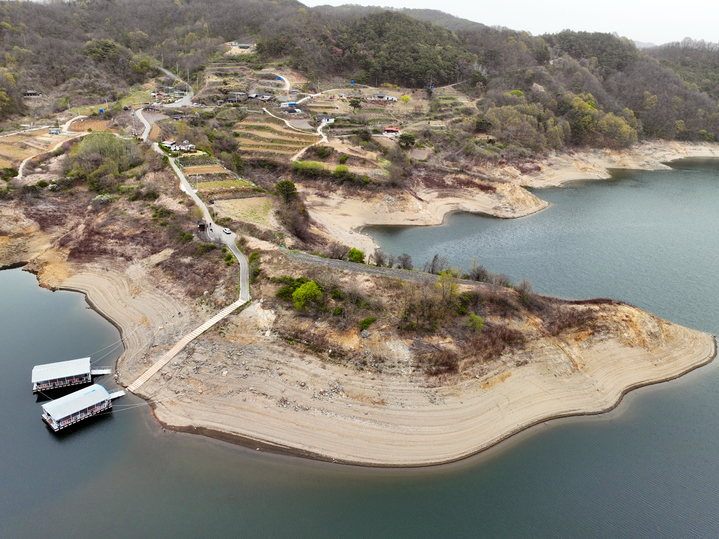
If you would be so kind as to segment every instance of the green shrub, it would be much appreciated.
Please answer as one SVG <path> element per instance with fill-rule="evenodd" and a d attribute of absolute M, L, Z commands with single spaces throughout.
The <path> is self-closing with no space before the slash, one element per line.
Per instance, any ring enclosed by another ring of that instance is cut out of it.
<path fill-rule="evenodd" d="M 276 292 L 276 297 L 288 301 L 292 300 L 292 295 L 296 290 L 309 281 L 306 277 L 293 278 L 288 276 L 283 276 L 278 278 L 274 277 L 269 280 L 272 282 L 286 285 Z"/>
<path fill-rule="evenodd" d="M 345 297 L 344 293 L 339 289 L 336 289 L 332 290 L 330 295 L 332 299 L 339 300 L 337 301 L 342 301 Z"/>
<path fill-rule="evenodd" d="M 342 315 L 343 311 L 343 309 L 342 307 L 338 307 L 334 309 L 333 314 L 334 316 L 338 316 Z"/>
<path fill-rule="evenodd" d="M 376 318 L 372 317 L 370 318 L 366 318 L 362 320 L 359 324 L 360 331 L 361 330 L 367 330 L 376 320 Z"/>
<path fill-rule="evenodd" d="M 470 313 L 469 318 L 468 316 L 467 324 L 474 332 L 479 333 L 482 329 L 484 325 L 484 319 L 477 315 Z"/>
<path fill-rule="evenodd" d="M 217 248 L 218 247 L 214 244 L 208 243 L 202 243 L 198 245 L 198 252 L 200 255 L 204 255 L 204 254 Z"/>
<path fill-rule="evenodd" d="M 309 177 L 321 176 L 326 174 L 323 164 L 318 162 L 312 161 L 302 162 L 304 161 L 294 161 L 292 164 L 292 170 L 299 175 Z"/>
<path fill-rule="evenodd" d="M 339 158 L 339 162 L 340 164 L 344 164 L 348 161 L 349 157 L 348 155 L 344 154 Z"/>
<path fill-rule="evenodd" d="M 301 310 L 305 308 L 308 303 L 320 303 L 323 297 L 322 293 L 317 283 L 313 281 L 310 281 L 305 283 L 293 292 L 292 297 L 296 309 Z"/>
<path fill-rule="evenodd" d="M 349 252 L 347 256 L 349 261 L 357 263 L 363 264 L 365 260 L 365 256 L 363 252 L 353 247 Z"/>

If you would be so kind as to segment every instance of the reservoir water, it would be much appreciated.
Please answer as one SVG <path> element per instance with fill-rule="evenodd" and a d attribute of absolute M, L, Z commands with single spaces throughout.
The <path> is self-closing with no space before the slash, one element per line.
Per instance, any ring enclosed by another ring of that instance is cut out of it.
<path fill-rule="evenodd" d="M 130 395 L 115 402 L 115 411 L 55 436 L 40 420 L 40 405 L 29 389 L 32 365 L 93 354 L 99 365 L 111 365 L 119 353 L 117 329 L 88 307 L 81 294 L 41 290 L 32 275 L 15 268 L 0 274 L 0 537 L 154 537 L 719 537 L 719 370 L 714 362 L 680 379 L 631 393 L 617 410 L 602 416 L 552 421 L 529 430 L 488 451 L 458 463 L 426 469 L 379 470 L 348 467 L 262 453 L 197 436 L 165 432 L 157 426 L 142 401 Z M 575 298 L 602 296 L 625 300 L 677 323 L 719 334 L 719 173 L 716 162 L 676 164 L 676 171 L 623 174 L 611 181 L 575 183 L 563 188 L 536 192 L 553 204 L 545 211 L 513 222 L 463 214 L 451 215 L 441 228 L 368 230 L 388 252 L 412 254 L 416 266 L 436 252 L 467 268 L 474 256 L 489 270 L 531 279 L 537 292 Z"/>

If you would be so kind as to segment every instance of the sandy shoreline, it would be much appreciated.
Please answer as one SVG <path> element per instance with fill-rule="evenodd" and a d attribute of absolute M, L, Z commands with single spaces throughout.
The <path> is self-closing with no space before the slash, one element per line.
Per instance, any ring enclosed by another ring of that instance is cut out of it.
<path fill-rule="evenodd" d="M 558 187 L 565 183 L 578 180 L 610 179 L 612 169 L 637 170 L 667 170 L 671 168 L 666 163 L 687 158 L 719 158 L 719 145 L 714 143 L 691 143 L 672 141 L 651 141 L 640 143 L 629 149 L 620 151 L 610 150 L 585 150 L 568 153 L 554 154 L 539 160 L 540 170 L 524 176 L 512 167 L 499 167 L 491 172 L 502 178 L 526 187 L 540 188 L 545 187 Z"/>
<path fill-rule="evenodd" d="M 335 193 L 331 194 L 311 188 L 301 189 L 306 206 L 322 232 L 346 245 L 358 248 L 366 253 L 372 253 L 378 247 L 369 236 L 361 232 L 364 227 L 388 225 L 395 226 L 434 226 L 442 224 L 447 215 L 458 212 L 473 213 L 508 219 L 524 217 L 540 211 L 548 206 L 547 202 L 519 186 L 511 183 L 497 183 L 493 194 L 474 189 L 420 189 L 412 192 L 406 191 L 392 196 L 383 194 L 352 198 Z"/>
<path fill-rule="evenodd" d="M 435 462 L 429 459 L 423 462 L 405 462 L 398 459 L 388 462 L 361 460 L 348 460 L 340 455 L 325 454 L 308 449 L 301 449 L 288 442 L 276 441 L 272 442 L 239 434 L 223 428 L 214 428 L 205 426 L 179 425 L 163 420 L 164 414 L 158 416 L 155 405 L 151 404 L 154 418 L 167 430 L 204 436 L 247 448 L 277 454 L 355 466 L 379 468 L 410 468 L 438 466 L 460 461 L 490 449 L 507 440 L 538 425 L 557 419 L 589 417 L 608 413 L 620 406 L 626 395 L 635 390 L 672 381 L 708 364 L 716 357 L 716 340 L 714 340 L 714 352 L 704 361 L 700 361 L 684 370 L 653 380 L 638 382 L 621 390 L 615 402 L 597 409 L 558 411 L 550 415 L 537 414 L 534 418 L 523 425 L 518 424 L 515 429 L 503 432 L 493 439 L 480 446 L 468 449 L 466 453 L 444 458 Z M 393 447 L 399 444 L 393 443 Z"/>
<path fill-rule="evenodd" d="M 558 187 L 568 182 L 580 180 L 601 180 L 611 178 L 611 169 L 642 170 L 669 170 L 668 162 L 691 157 L 719 158 L 719 144 L 705 143 L 684 143 L 673 141 L 654 141 L 640 143 L 628 150 L 584 150 L 567 153 L 554 153 L 536 160 L 536 171 L 525 175 L 512 165 L 500 165 L 481 171 L 507 183 L 495 183 L 497 190 L 495 194 L 461 188 L 445 189 L 423 189 L 394 196 L 385 195 L 358 197 L 349 197 L 308 188 L 302 190 L 306 205 L 322 232 L 349 246 L 371 253 L 378 247 L 370 237 L 362 233 L 362 229 L 369 226 L 437 226 L 443 223 L 447 215 L 458 212 L 476 213 L 501 218 L 518 218 L 530 215 L 546 208 L 548 203 L 524 188 L 539 188 Z"/>
<path fill-rule="evenodd" d="M 429 388 L 409 379 L 356 374 L 346 378 L 347 371 L 328 364 L 325 371 L 308 361 L 277 360 L 284 376 L 255 375 L 238 385 L 243 389 L 227 392 L 233 382 L 220 379 L 219 383 L 226 384 L 224 394 L 205 384 L 194 392 L 183 392 L 176 399 L 162 400 L 174 395 L 166 380 L 146 390 L 161 402 L 153 407 L 158 420 L 168 428 L 207 435 L 254 448 L 350 464 L 383 467 L 411 467 L 435 465 L 459 460 L 488 448 L 532 426 L 554 418 L 604 413 L 617 406 L 625 393 L 639 387 L 674 379 L 711 361 L 716 352 L 715 340 L 709 335 L 661 321 L 664 338 L 660 346 L 633 346 L 610 340 L 589 348 L 564 342 L 561 348 L 552 342 L 541 343 L 532 353 L 537 361 L 525 366 L 494 373 L 486 380 L 467 379 L 445 387 Z M 342 390 L 327 398 L 317 397 L 328 382 L 340 384 Z M 308 380 L 306 388 L 298 387 L 297 380 Z M 295 404 L 283 407 L 282 402 Z"/>

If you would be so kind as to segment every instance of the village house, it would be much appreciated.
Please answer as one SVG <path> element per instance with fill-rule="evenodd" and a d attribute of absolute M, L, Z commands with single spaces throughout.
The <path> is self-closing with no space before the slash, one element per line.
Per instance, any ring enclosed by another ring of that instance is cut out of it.
<path fill-rule="evenodd" d="M 196 145 L 192 144 L 187 140 L 185 140 L 181 143 L 172 140 L 162 141 L 162 145 L 174 152 L 194 152 L 196 149 Z"/>
<path fill-rule="evenodd" d="M 373 94 L 369 99 L 369 101 L 375 101 L 392 102 L 396 102 L 399 100 L 395 97 L 384 94 Z"/>

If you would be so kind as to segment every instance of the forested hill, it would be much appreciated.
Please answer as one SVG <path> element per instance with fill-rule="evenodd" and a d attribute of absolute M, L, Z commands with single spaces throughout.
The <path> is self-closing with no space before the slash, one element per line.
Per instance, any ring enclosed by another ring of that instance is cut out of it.
<path fill-rule="evenodd" d="M 0 2 L 0 39 L 3 76 L 0 80 L 0 117 L 23 112 L 22 91 L 31 89 L 61 97 L 106 96 L 153 75 L 159 62 L 193 74 L 218 57 L 224 41 L 237 40 L 258 43 L 254 63 L 282 62 L 317 80 L 354 80 L 373 85 L 389 83 L 418 88 L 463 82 L 459 87 L 476 100 L 476 126 L 503 140 L 534 150 L 579 145 L 623 147 L 643 137 L 712 140 L 719 131 L 719 52 L 715 46 L 689 41 L 641 51 L 629 40 L 609 34 L 564 31 L 553 35 L 536 36 L 504 28 L 493 28 L 432 10 L 389 11 L 355 6 L 307 8 L 294 0 L 88 0 L 50 3 Z"/>

